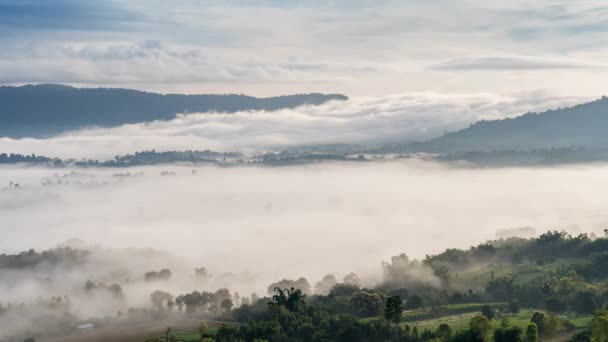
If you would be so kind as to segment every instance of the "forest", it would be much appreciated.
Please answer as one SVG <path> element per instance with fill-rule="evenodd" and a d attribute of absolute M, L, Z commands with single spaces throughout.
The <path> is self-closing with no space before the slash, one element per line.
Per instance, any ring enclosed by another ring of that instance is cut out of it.
<path fill-rule="evenodd" d="M 114 317 L 90 318 L 86 321 L 97 329 L 136 326 L 142 322 L 163 324 L 185 319 L 198 323 L 196 328 L 174 329 L 169 323 L 163 334 L 142 337 L 142 341 L 489 341 L 605 341 L 608 336 L 608 291 L 608 238 L 584 234 L 572 235 L 559 231 L 549 231 L 536 238 L 527 239 L 515 237 L 491 241 L 466 249 L 451 249 L 419 260 L 400 254 L 381 264 L 382 276 L 374 286 L 366 286 L 355 272 L 347 273 L 341 280 L 329 273 L 314 284 L 303 277 L 295 279 L 283 279 L 268 285 L 265 294 L 242 295 L 227 288 L 174 293 L 160 289 L 151 291 L 147 305 L 117 312 Z M 0 308 L 0 322 L 13 315 L 34 315 L 43 323 L 31 328 L 28 337 L 7 337 L 2 341 L 45 341 L 45 337 L 59 335 L 84 321 L 70 312 L 77 303 L 66 295 L 37 300 L 34 304 L 4 303 Z M 0 254 L 0 268 L 5 271 L 65 267 L 73 269 L 87 263 L 93 254 L 89 251 L 67 246 L 39 253 L 33 250 L 13 255 Z M 120 283 L 110 284 L 88 280 L 81 288 L 87 299 L 100 295 L 110 301 L 124 301 L 126 297 Z M 142 281 L 161 288 L 172 280 L 173 272 L 168 269 L 146 271 Z M 205 266 L 194 269 L 193 275 L 201 285 L 212 278 Z"/>

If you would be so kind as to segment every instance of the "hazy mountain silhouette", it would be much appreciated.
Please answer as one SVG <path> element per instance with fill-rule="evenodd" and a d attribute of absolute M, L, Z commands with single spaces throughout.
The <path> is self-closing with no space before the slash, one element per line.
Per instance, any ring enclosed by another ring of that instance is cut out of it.
<path fill-rule="evenodd" d="M 47 136 L 67 130 L 80 128 L 86 126 L 100 126 L 109 127 L 129 123 L 145 122 L 156 120 L 171 120 L 177 113 L 194 112 L 233 112 L 245 110 L 276 110 L 286 108 L 292 108 L 303 105 L 318 105 L 331 100 L 347 100 L 346 96 L 338 94 L 329 95 L 314 93 L 262 98 L 234 94 L 218 95 L 202 95 L 160 94 L 127 89 L 109 88 L 78 88 L 54 84 L 16 86 L 0 86 L 0 135 L 13 137 L 32 136 Z"/>
<path fill-rule="evenodd" d="M 407 148 L 418 151 L 446 153 L 472 151 L 490 151 L 523 150 L 581 147 L 588 148 L 608 147 L 608 98 L 602 97 L 601 99 L 572 107 L 546 111 L 541 113 L 528 113 L 515 118 L 490 121 L 480 121 L 465 129 L 447 134 L 428 142 L 412 144 Z"/>

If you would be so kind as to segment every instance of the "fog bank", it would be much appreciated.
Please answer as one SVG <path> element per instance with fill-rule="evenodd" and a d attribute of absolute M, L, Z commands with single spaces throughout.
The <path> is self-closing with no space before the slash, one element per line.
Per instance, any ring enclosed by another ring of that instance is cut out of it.
<path fill-rule="evenodd" d="M 318 106 L 308 106 L 271 112 L 259 111 L 238 112 L 231 114 L 211 113 L 182 115 L 174 120 L 125 125 L 113 128 L 92 128 L 66 133 L 61 136 L 45 139 L 26 138 L 22 139 L 0 138 L 0 150 L 9 153 L 34 154 L 64 158 L 80 158 L 111 159 L 116 155 L 145 150 L 198 150 L 237 151 L 279 149 L 297 145 L 344 143 L 353 144 L 376 144 L 391 141 L 404 141 L 425 140 L 439 136 L 448 131 L 459 130 L 479 120 L 490 120 L 517 116 L 529 111 L 542 111 L 583 102 L 585 98 L 556 96 L 540 92 L 533 92 L 508 95 L 486 94 L 444 94 L 427 92 L 423 93 L 409 93 L 376 97 L 357 97 L 344 101 L 331 102 Z"/>
<path fill-rule="evenodd" d="M 4 253 L 52 247 L 73 237 L 107 247 L 153 248 L 170 252 L 214 273 L 230 272 L 254 274 L 256 282 L 234 284 L 243 291 L 263 290 L 268 283 L 282 277 L 306 276 L 315 281 L 328 273 L 342 274 L 353 271 L 363 274 L 378 275 L 380 261 L 403 252 L 416 258 L 451 247 L 466 247 L 495 237 L 496 229 L 529 226 L 536 227 L 538 231 L 567 228 L 585 231 L 600 231 L 608 222 L 603 210 L 607 195 L 601 190 L 608 181 L 608 166 L 576 166 L 528 169 L 481 169 L 453 168 L 429 162 L 411 161 L 340 164 L 331 163 L 281 168 L 245 167 L 228 168 L 179 166 L 74 170 L 12 167 L 0 169 L 0 184 L 19 183 L 20 189 L 0 191 L 0 215 L 4 224 L 0 234 L 0 248 Z"/>

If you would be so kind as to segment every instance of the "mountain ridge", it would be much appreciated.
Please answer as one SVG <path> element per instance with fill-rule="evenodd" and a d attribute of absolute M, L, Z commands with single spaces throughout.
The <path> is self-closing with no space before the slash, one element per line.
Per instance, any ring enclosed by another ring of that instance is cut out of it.
<path fill-rule="evenodd" d="M 444 153 L 475 151 L 490 151 L 523 150 L 582 147 L 587 148 L 608 147 L 608 102 L 608 98 L 604 96 L 594 101 L 563 108 L 549 110 L 542 112 L 529 112 L 517 117 L 497 120 L 482 120 L 472 124 L 467 128 L 457 131 L 448 133 L 443 136 L 424 142 L 413 143 L 408 147 L 412 150 L 419 152 Z"/>
<path fill-rule="evenodd" d="M 347 96 L 340 94 L 323 94 L 319 93 L 299 94 L 260 98 L 238 94 L 164 94 L 121 88 L 80 88 L 53 83 L 44 84 L 0 87 L 0 135 L 11 137 L 23 137 L 27 136 L 40 137 L 48 136 L 71 130 L 89 126 L 111 127 L 131 123 L 148 122 L 158 120 L 172 120 L 178 113 L 197 112 L 216 112 L 227 113 L 251 110 L 265 110 L 270 111 L 296 107 L 304 105 L 319 105 L 332 100 L 341 101 L 348 100 Z"/>

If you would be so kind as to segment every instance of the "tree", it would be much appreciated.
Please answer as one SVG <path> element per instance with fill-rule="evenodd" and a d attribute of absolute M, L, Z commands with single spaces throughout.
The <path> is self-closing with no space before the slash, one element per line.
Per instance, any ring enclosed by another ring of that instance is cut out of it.
<path fill-rule="evenodd" d="M 592 323 L 591 342 L 604 342 L 608 340 L 608 312 L 604 311 L 600 311 L 595 314 Z"/>
<path fill-rule="evenodd" d="M 220 306 L 224 312 L 227 312 L 231 310 L 233 306 L 233 303 L 231 299 L 227 298 L 226 298 L 222 300 Z"/>
<path fill-rule="evenodd" d="M 495 314 L 494 310 L 488 305 L 484 305 L 481 309 L 481 314 L 486 317 L 489 319 L 487 320 L 491 320 L 494 318 Z"/>
<path fill-rule="evenodd" d="M 272 294 L 276 291 L 273 290 L 278 287 L 282 289 L 286 289 L 293 288 L 301 290 L 302 293 L 308 296 L 312 294 L 311 286 L 308 281 L 304 277 L 300 277 L 300 278 L 296 280 L 282 279 L 281 281 L 271 284 L 268 288 L 268 294 Z"/>
<path fill-rule="evenodd" d="M 259 298 L 259 297 L 256 293 L 252 293 L 251 296 L 250 304 L 253 305 L 254 305 L 258 302 Z"/>
<path fill-rule="evenodd" d="M 544 328 L 546 318 L 544 314 L 540 312 L 536 312 L 532 315 L 531 319 L 531 323 L 535 324 L 539 333 L 540 336 L 540 332 L 541 334 Z"/>
<path fill-rule="evenodd" d="M 361 290 L 360 289 L 359 287 L 355 285 L 343 283 L 338 283 L 330 290 L 329 295 L 330 297 L 343 296 L 348 296 L 352 295 L 357 292 Z"/>
<path fill-rule="evenodd" d="M 168 327 L 165 332 L 165 342 L 169 342 L 169 337 L 172 331 L 172 328 L 170 327 Z"/>
<path fill-rule="evenodd" d="M 157 309 L 162 309 L 164 305 L 167 305 L 173 301 L 173 296 L 169 293 L 163 291 L 157 290 L 150 295 L 150 299 L 153 307 Z"/>
<path fill-rule="evenodd" d="M 208 335 L 209 331 L 208 325 L 207 325 L 205 321 L 201 321 L 198 328 L 198 331 L 201 336 L 201 339 L 205 338 Z"/>
<path fill-rule="evenodd" d="M 546 308 L 551 312 L 556 313 L 560 313 L 566 310 L 566 303 L 562 300 L 558 298 L 549 298 L 545 303 Z"/>
<path fill-rule="evenodd" d="M 445 323 L 441 323 L 437 329 L 436 334 L 440 339 L 445 340 L 451 337 L 452 333 L 451 329 L 449 325 Z"/>
<path fill-rule="evenodd" d="M 574 297 L 572 301 L 571 306 L 574 311 L 578 313 L 585 314 L 589 314 L 594 312 L 597 308 L 594 298 L 594 294 L 591 292 L 578 292 Z"/>
<path fill-rule="evenodd" d="M 519 301 L 515 300 L 510 302 L 509 303 L 509 311 L 514 315 L 515 315 L 520 312 L 521 308 Z"/>
<path fill-rule="evenodd" d="M 503 276 L 496 278 L 489 281 L 486 286 L 486 293 L 490 295 L 494 300 L 501 301 L 507 301 L 511 300 L 514 294 L 515 288 L 514 282 L 515 278 L 508 276 Z"/>
<path fill-rule="evenodd" d="M 470 329 L 475 336 L 481 341 L 489 341 L 491 333 L 494 328 L 494 321 L 492 321 L 485 316 L 480 314 L 472 318 L 469 323 Z"/>
<path fill-rule="evenodd" d="M 403 309 L 402 306 L 402 298 L 398 295 L 387 297 L 385 305 L 384 316 L 387 321 L 397 324 L 401 321 Z"/>
<path fill-rule="evenodd" d="M 405 308 L 407 310 L 411 310 L 419 308 L 423 306 L 423 301 L 421 297 L 417 295 L 413 295 L 413 296 L 408 297 L 406 301 Z"/>
<path fill-rule="evenodd" d="M 185 296 L 179 296 L 175 299 L 179 306 L 180 304 L 179 300 L 180 301 L 186 306 L 186 312 L 188 313 L 192 313 L 196 311 L 197 309 L 201 307 L 202 300 L 201 302 L 202 297 L 201 293 L 197 291 L 193 291 L 192 293 L 184 295 Z"/>
<path fill-rule="evenodd" d="M 144 273 L 144 277 L 145 281 L 155 281 L 162 280 L 167 281 L 172 275 L 171 271 L 168 269 L 162 269 L 162 270 L 158 272 L 152 271 Z"/>
<path fill-rule="evenodd" d="M 359 317 L 368 317 L 377 316 L 381 314 L 384 305 L 383 296 L 379 294 L 361 291 L 354 294 L 350 299 L 348 303 L 351 313 Z"/>
<path fill-rule="evenodd" d="M 269 306 L 278 308 L 283 307 L 289 311 L 294 312 L 298 311 L 304 308 L 306 304 L 305 303 L 307 296 L 303 294 L 301 290 L 293 288 L 289 289 L 281 289 L 277 287 L 275 290 L 275 294 L 272 298 L 272 302 L 268 303 Z"/>
<path fill-rule="evenodd" d="M 333 287 L 333 286 L 337 284 L 337 280 L 336 279 L 333 275 L 329 274 L 325 276 L 324 276 L 321 281 L 317 282 L 315 285 L 315 294 L 322 295 L 327 295 Z"/>
<path fill-rule="evenodd" d="M 240 307 L 241 303 L 241 299 L 239 294 L 237 293 L 239 292 L 235 292 L 233 295 L 232 299 L 235 307 Z"/>
<path fill-rule="evenodd" d="M 343 283 L 356 286 L 359 287 L 361 286 L 361 282 L 360 279 L 356 273 L 352 272 L 347 274 L 346 274 L 343 279 Z"/>
<path fill-rule="evenodd" d="M 508 326 L 504 327 L 501 327 L 496 330 L 494 334 L 494 342 L 523 342 L 522 334 L 523 332 L 521 328 L 517 326 Z"/>
<path fill-rule="evenodd" d="M 527 325 L 526 332 L 526 342 L 538 342 L 538 329 L 536 324 L 531 322 Z"/>

